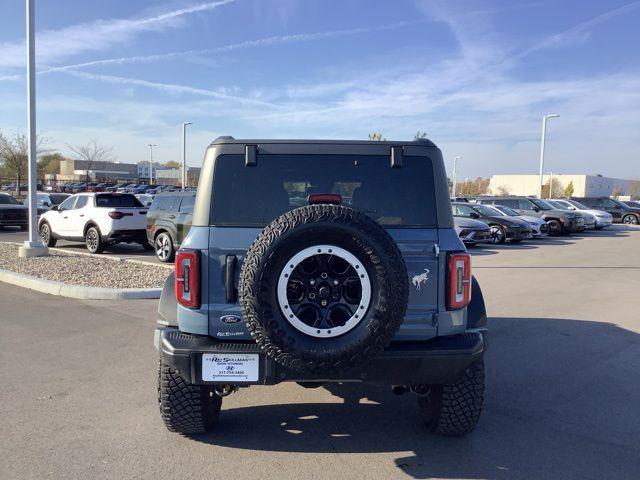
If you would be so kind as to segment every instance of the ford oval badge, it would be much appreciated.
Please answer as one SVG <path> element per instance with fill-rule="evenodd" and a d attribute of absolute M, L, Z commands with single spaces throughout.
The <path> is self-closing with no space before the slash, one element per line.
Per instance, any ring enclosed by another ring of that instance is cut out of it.
<path fill-rule="evenodd" d="M 234 315 L 225 315 L 219 318 L 222 323 L 229 324 L 234 324 L 239 323 L 243 320 L 240 316 Z"/>

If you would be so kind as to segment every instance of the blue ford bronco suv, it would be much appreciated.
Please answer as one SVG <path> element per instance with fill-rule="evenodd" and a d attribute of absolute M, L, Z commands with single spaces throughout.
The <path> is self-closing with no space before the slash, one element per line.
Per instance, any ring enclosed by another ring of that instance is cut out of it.
<path fill-rule="evenodd" d="M 335 382 L 365 382 L 390 386 L 395 393 L 415 393 L 423 420 L 434 433 L 459 436 L 473 430 L 480 416 L 484 393 L 485 307 L 480 287 L 472 276 L 470 258 L 454 229 L 444 165 L 440 150 L 427 139 L 408 142 L 348 141 L 249 140 L 219 137 L 206 150 L 195 203 L 192 227 L 175 256 L 175 272 L 168 279 L 161 296 L 154 342 L 159 352 L 158 397 L 161 416 L 169 430 L 189 434 L 211 431 L 219 418 L 222 398 L 243 387 L 294 382 L 308 388 Z"/>

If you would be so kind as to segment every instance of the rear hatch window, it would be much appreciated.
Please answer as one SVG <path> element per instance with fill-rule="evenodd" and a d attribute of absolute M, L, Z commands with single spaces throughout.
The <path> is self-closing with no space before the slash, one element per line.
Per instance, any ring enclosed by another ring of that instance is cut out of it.
<path fill-rule="evenodd" d="M 327 155 L 259 155 L 256 167 L 246 167 L 244 155 L 222 155 L 216 159 L 213 184 L 210 223 L 217 226 L 233 226 L 264 227 L 282 213 L 308 204 L 308 195 L 321 194 L 339 194 L 342 198 L 342 203 L 364 212 L 386 227 L 433 227 L 437 225 L 432 164 L 428 157 L 404 156 L 402 168 L 391 168 L 389 156 Z"/>
<path fill-rule="evenodd" d="M 96 195 L 96 207 L 121 208 L 145 208 L 142 204 L 134 195 L 128 194 L 117 194 L 104 194 Z"/>

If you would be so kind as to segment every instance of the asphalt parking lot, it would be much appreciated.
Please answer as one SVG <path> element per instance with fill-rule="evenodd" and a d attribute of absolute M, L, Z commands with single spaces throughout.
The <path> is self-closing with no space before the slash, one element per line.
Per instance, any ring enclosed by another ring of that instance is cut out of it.
<path fill-rule="evenodd" d="M 111 255 L 119 257 L 138 260 L 154 264 L 163 264 L 157 258 L 154 251 L 146 252 L 139 244 L 130 244 L 122 243 L 110 247 L 101 254 L 107 256 Z M 5 227 L 0 229 L 0 242 L 16 242 L 21 243 L 28 239 L 28 233 L 16 227 Z M 63 240 L 58 240 L 56 247 L 72 252 L 83 253 L 88 253 L 85 244 L 81 242 L 74 242 Z"/>
<path fill-rule="evenodd" d="M 151 341 L 156 301 L 79 301 L 52 297 L 0 283 L 0 386 L 0 450 L 0 479 L 53 478 L 329 478 L 601 479 L 637 479 L 640 468 L 640 310 L 637 305 L 640 288 L 640 229 L 616 225 L 609 230 L 516 245 L 472 249 L 474 272 L 483 287 L 490 321 L 486 405 L 477 430 L 461 440 L 430 435 L 419 422 L 413 396 L 394 397 L 389 390 L 355 385 L 307 390 L 291 384 L 245 389 L 224 400 L 220 427 L 212 434 L 189 438 L 167 432 L 160 420 L 156 404 L 155 381 L 157 357 Z"/>

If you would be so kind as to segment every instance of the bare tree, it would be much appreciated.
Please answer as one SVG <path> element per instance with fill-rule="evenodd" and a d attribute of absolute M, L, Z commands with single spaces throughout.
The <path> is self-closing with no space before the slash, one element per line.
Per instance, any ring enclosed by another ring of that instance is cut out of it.
<path fill-rule="evenodd" d="M 563 195 L 564 191 L 564 188 L 562 184 L 559 180 L 555 178 L 551 178 L 544 186 L 543 184 L 542 193 L 542 198 L 557 198 Z"/>
<path fill-rule="evenodd" d="M 97 140 L 92 140 L 86 144 L 73 146 L 71 145 L 67 145 L 70 150 L 81 160 L 86 161 L 85 173 L 86 171 L 86 181 L 89 181 L 89 172 L 97 162 L 112 162 L 116 159 L 113 153 L 113 147 L 104 146 L 99 144 Z"/>
<path fill-rule="evenodd" d="M 497 186 L 496 189 L 498 193 L 499 196 L 505 196 L 510 195 L 510 190 L 508 186 L 504 185 L 499 185 L 501 186 Z"/>
<path fill-rule="evenodd" d="M 29 143 L 26 135 L 16 131 L 13 137 L 8 137 L 0 133 L 0 161 L 6 174 L 16 179 L 16 195 L 18 196 L 20 192 L 19 188 L 22 181 L 27 175 L 28 171 L 28 161 Z M 36 155 L 38 156 L 48 151 L 43 147 L 51 140 L 46 137 L 38 136 L 36 140 Z"/>
<path fill-rule="evenodd" d="M 372 132 L 374 133 L 369 133 L 368 138 L 369 140 L 374 141 L 386 141 L 386 138 L 383 137 L 381 133 L 380 133 Z"/>

